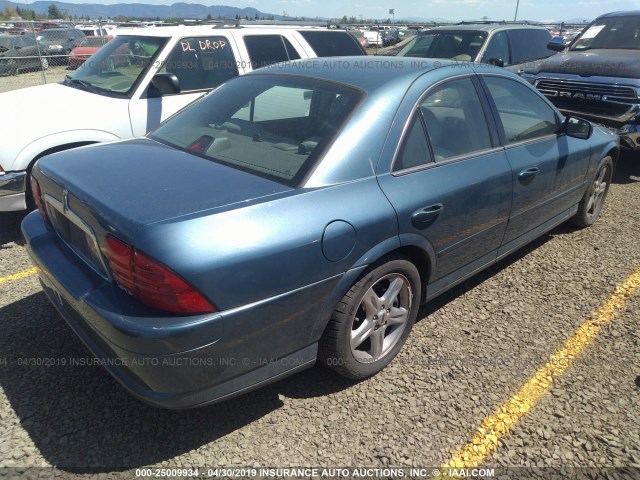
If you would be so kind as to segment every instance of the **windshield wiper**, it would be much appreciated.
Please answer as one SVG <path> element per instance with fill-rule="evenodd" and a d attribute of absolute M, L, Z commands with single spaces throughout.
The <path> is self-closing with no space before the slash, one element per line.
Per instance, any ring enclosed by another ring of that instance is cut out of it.
<path fill-rule="evenodd" d="M 98 89 L 88 82 L 79 79 L 75 79 L 68 75 L 66 75 L 65 78 L 64 84 L 68 86 L 73 85 L 81 86 L 84 89 L 92 93 L 98 93 Z"/>

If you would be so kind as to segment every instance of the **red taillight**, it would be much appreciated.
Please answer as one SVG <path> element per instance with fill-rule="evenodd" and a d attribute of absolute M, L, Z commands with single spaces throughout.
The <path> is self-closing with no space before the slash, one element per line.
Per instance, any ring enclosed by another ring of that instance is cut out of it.
<path fill-rule="evenodd" d="M 139 300 L 149 306 L 161 310 L 185 314 L 195 314 L 210 313 L 216 311 L 215 307 L 190 285 L 165 266 L 143 254 L 115 237 L 108 235 L 107 239 L 109 260 L 115 281 Z"/>
<path fill-rule="evenodd" d="M 49 221 L 48 215 L 46 210 L 42 196 L 41 190 L 39 184 L 35 178 L 32 176 L 30 177 L 31 185 L 31 190 L 34 201 L 38 210 L 45 220 Z"/>

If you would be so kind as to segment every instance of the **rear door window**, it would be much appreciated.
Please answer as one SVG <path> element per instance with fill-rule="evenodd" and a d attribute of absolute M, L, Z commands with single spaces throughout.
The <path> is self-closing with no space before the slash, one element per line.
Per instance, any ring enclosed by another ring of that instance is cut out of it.
<path fill-rule="evenodd" d="M 208 37 L 192 37 L 184 38 L 178 41 L 159 72 L 174 73 L 178 79 L 182 91 L 187 91 L 211 89 L 238 75 L 237 64 L 228 39 L 222 36 L 212 36 Z"/>
<path fill-rule="evenodd" d="M 439 161 L 491 148 L 492 144 L 483 108 L 472 80 L 468 77 L 462 79 L 449 81 L 432 89 L 420 106 L 420 110 L 423 115 L 435 159 Z"/>
<path fill-rule="evenodd" d="M 364 55 L 365 53 L 358 41 L 351 35 L 345 32 L 315 30 L 300 30 L 299 32 L 312 48 L 318 57 L 343 56 L 357 56 Z"/>
<path fill-rule="evenodd" d="M 291 43 L 284 36 L 278 35 L 251 35 L 244 37 L 244 41 L 249 54 L 251 64 L 254 69 L 268 66 L 277 63 L 292 60 L 299 59 L 300 56 Z"/>

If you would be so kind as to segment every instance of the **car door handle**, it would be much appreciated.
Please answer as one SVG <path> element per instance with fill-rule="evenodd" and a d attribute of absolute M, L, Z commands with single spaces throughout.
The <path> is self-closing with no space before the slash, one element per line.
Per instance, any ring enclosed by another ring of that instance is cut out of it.
<path fill-rule="evenodd" d="M 524 184 L 527 184 L 532 181 L 534 177 L 538 175 L 540 171 L 538 167 L 534 167 L 521 171 L 518 175 L 519 181 Z"/>
<path fill-rule="evenodd" d="M 437 217 L 442 211 L 444 207 L 442 204 L 435 204 L 423 208 L 413 213 L 411 219 L 413 225 L 417 227 L 424 226 L 429 222 Z"/>

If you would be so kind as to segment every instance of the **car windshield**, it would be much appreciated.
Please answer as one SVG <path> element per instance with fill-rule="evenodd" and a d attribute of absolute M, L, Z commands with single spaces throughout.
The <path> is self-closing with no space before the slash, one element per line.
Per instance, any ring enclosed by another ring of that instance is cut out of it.
<path fill-rule="evenodd" d="M 282 76 L 260 75 L 239 77 L 225 84 L 188 108 L 174 116 L 150 134 L 151 138 L 179 149 L 193 153 L 209 160 L 293 186 L 298 185 L 324 150 L 332 141 L 342 124 L 359 102 L 363 93 L 350 87 L 308 78 Z"/>
<path fill-rule="evenodd" d="M 107 43 L 108 39 L 107 38 L 99 37 L 87 37 L 81 42 L 80 46 L 83 47 L 100 47 Z"/>
<path fill-rule="evenodd" d="M 636 50 L 640 49 L 640 16 L 633 16 L 631 17 L 613 17 L 607 18 L 597 21 L 592 24 L 575 39 L 569 50 L 606 49 L 631 49 Z"/>
<path fill-rule="evenodd" d="M 416 36 L 412 39 L 398 52 L 397 56 L 453 59 L 458 60 L 469 61 L 474 59 L 480 50 L 487 37 L 487 33 L 480 31 L 448 31 L 432 31 Z"/>
<path fill-rule="evenodd" d="M 167 42 L 167 38 L 153 37 L 118 36 L 98 51 L 65 81 L 66 85 L 90 90 L 94 93 L 111 94 L 117 96 L 127 96 L 131 91 L 139 78 L 146 70 L 162 46 Z"/>

